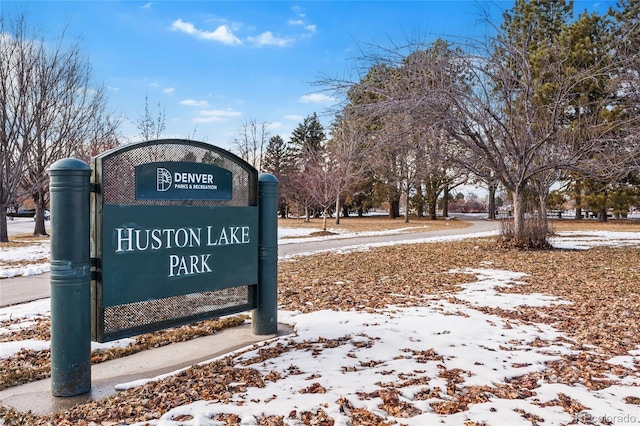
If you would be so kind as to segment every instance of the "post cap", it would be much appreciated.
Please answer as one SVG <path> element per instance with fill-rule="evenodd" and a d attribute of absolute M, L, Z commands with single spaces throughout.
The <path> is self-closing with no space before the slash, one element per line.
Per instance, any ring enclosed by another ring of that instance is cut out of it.
<path fill-rule="evenodd" d="M 50 172 L 55 171 L 75 170 L 84 171 L 89 171 L 92 169 L 84 161 L 74 158 L 65 158 L 57 161 L 52 164 L 49 169 Z"/>
<path fill-rule="evenodd" d="M 261 182 L 266 182 L 279 183 L 278 179 L 272 174 L 266 173 L 261 173 L 259 176 L 258 180 Z"/>

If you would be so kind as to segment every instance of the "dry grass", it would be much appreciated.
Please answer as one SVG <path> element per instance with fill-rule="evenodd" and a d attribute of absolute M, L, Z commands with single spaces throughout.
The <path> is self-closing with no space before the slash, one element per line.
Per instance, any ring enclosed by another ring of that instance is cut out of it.
<path fill-rule="evenodd" d="M 0 249 L 15 248 L 25 247 L 33 244 L 42 242 L 49 241 L 49 237 L 45 236 L 38 236 L 31 234 L 26 233 L 22 234 L 11 235 L 9 242 L 0 242 Z"/>
<path fill-rule="evenodd" d="M 425 217 L 420 218 L 411 216 L 409 223 L 405 223 L 403 218 L 390 219 L 385 216 L 368 216 L 363 218 L 355 217 L 340 218 L 340 225 L 335 225 L 335 218 L 329 218 L 327 222 L 327 229 L 339 230 L 351 232 L 378 231 L 397 230 L 401 229 L 406 232 L 412 232 L 433 231 L 442 229 L 463 228 L 472 225 L 462 220 L 455 219 L 449 220 L 441 218 L 435 221 Z M 560 220 L 554 219 L 549 221 L 550 230 L 561 232 L 566 231 L 607 231 L 630 232 L 640 232 L 640 220 L 628 219 L 611 219 L 605 223 L 590 219 L 581 220 L 565 219 Z M 294 219 L 278 219 L 278 226 L 286 228 L 298 228 L 321 229 L 323 224 L 323 218 L 312 218 L 309 222 L 305 222 L 304 218 Z"/>
<path fill-rule="evenodd" d="M 440 219 L 435 221 L 425 218 L 410 217 L 409 223 L 405 223 L 403 218 L 390 219 L 385 216 L 368 216 L 363 218 L 355 217 L 340 218 L 340 225 L 335 225 L 335 218 L 329 218 L 327 221 L 327 229 L 337 229 L 350 232 L 379 231 L 394 230 L 401 229 L 407 231 L 417 232 L 466 227 L 471 225 L 470 223 L 458 220 L 452 220 Z M 286 228 L 299 228 L 322 229 L 323 223 L 323 218 L 314 218 L 307 222 L 303 218 L 299 219 L 278 219 L 278 226 Z"/>
<path fill-rule="evenodd" d="M 550 220 L 549 222 L 552 228 L 556 231 L 606 231 L 629 232 L 640 232 L 640 220 L 630 219 L 613 219 L 606 222 L 599 222 L 595 220 L 580 220 L 564 219 L 562 220 Z"/>

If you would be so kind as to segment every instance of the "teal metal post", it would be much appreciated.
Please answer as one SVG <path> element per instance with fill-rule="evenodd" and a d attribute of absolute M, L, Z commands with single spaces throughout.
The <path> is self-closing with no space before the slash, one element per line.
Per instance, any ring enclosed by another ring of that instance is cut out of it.
<path fill-rule="evenodd" d="M 278 189 L 279 183 L 276 177 L 270 174 L 259 174 L 259 214 L 258 223 L 259 227 L 258 234 L 258 276 L 257 307 L 253 312 L 252 322 L 254 334 L 261 335 L 273 334 L 277 333 L 277 268 L 278 256 L 277 237 Z"/>
<path fill-rule="evenodd" d="M 91 343 L 90 207 L 90 167 L 85 163 L 75 158 L 66 158 L 56 162 L 49 168 L 51 201 L 51 272 L 50 277 L 51 297 L 51 391 L 53 396 L 66 397 L 87 393 L 91 388 L 91 365 L 90 361 Z"/>

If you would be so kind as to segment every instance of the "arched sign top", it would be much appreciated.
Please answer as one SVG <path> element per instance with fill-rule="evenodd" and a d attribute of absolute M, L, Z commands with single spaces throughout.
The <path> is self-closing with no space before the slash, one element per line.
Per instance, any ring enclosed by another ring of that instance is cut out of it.
<path fill-rule="evenodd" d="M 253 166 L 238 156 L 222 148 L 206 142 L 186 139 L 158 139 L 156 140 L 152 140 L 130 143 L 114 148 L 96 156 L 95 158 L 105 158 L 131 150 L 139 149 L 146 146 L 169 145 L 179 145 L 197 147 L 215 152 L 233 161 L 248 171 L 255 171 L 257 172 Z"/>
<path fill-rule="evenodd" d="M 258 172 L 253 166 L 234 154 L 211 144 L 197 141 L 180 139 L 162 139 L 134 143 L 115 148 L 93 158 L 94 182 L 100 182 L 104 204 L 151 205 L 187 205 L 247 206 L 256 205 Z"/>

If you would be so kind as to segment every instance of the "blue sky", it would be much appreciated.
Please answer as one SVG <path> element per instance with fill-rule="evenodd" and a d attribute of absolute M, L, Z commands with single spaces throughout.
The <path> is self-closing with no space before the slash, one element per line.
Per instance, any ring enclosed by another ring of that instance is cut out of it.
<path fill-rule="evenodd" d="M 152 115 L 157 116 L 159 103 L 166 114 L 166 129 L 163 136 L 182 138 L 189 136 L 229 149 L 231 141 L 245 121 L 268 122 L 270 135 L 280 134 L 287 141 L 292 131 L 307 115 L 317 112 L 325 126 L 332 120 L 328 110 L 337 102 L 315 84 L 322 76 L 355 78 L 353 71 L 360 48 L 370 42 L 384 46 L 419 37 L 428 41 L 438 36 L 477 36 L 485 32 L 480 20 L 480 8 L 490 6 L 499 22 L 501 9 L 511 8 L 513 1 L 484 2 L 463 0 L 383 1 L 24 1 L 0 0 L 0 13 L 9 15 L 25 11 L 29 24 L 46 38 L 55 39 L 65 30 L 65 40 L 78 42 L 92 64 L 94 80 L 108 88 L 110 107 L 125 117 L 121 130 L 127 140 L 135 140 L 139 132 L 132 122 L 143 115 L 146 95 Z M 587 9 L 602 12 L 614 1 L 578 1 L 576 11 Z"/>

